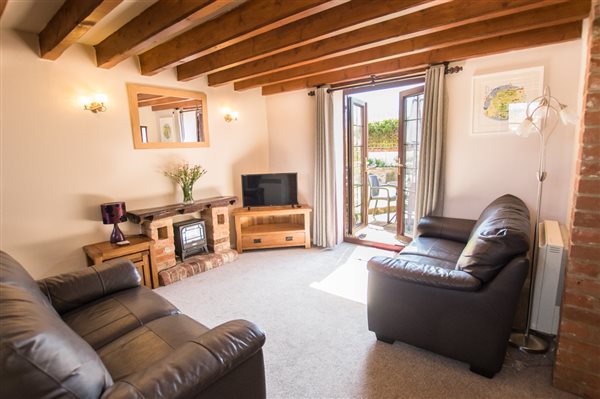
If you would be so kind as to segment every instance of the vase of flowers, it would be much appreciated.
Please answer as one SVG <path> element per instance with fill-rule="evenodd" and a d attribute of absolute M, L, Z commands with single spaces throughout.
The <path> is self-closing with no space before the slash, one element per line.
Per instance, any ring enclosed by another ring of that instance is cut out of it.
<path fill-rule="evenodd" d="M 206 173 L 206 170 L 199 165 L 192 165 L 186 162 L 184 162 L 168 170 L 164 171 L 164 175 L 170 178 L 174 181 L 181 187 L 183 194 L 183 203 L 189 204 L 194 202 L 193 196 L 192 194 L 193 186 L 198 179 Z"/>

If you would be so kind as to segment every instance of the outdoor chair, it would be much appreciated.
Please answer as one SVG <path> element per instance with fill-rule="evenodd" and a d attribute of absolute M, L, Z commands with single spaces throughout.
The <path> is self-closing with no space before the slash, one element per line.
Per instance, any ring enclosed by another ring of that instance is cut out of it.
<path fill-rule="evenodd" d="M 368 178 L 369 186 L 369 205 L 371 200 L 375 200 L 375 204 L 374 217 L 375 217 L 377 210 L 377 205 L 379 200 L 387 201 L 387 223 L 389 224 L 393 218 L 390 215 L 390 203 L 397 201 L 397 187 L 392 185 L 382 184 L 380 183 L 379 178 L 375 175 L 369 174 Z"/>

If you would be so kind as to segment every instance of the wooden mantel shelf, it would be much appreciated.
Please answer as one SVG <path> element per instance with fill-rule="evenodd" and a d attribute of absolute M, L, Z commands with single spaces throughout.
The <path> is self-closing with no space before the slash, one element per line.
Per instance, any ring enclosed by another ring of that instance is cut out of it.
<path fill-rule="evenodd" d="M 141 223 L 145 221 L 151 221 L 188 213 L 199 212 L 212 207 L 221 207 L 235 204 L 237 201 L 237 197 L 233 196 L 222 196 L 218 197 L 212 197 L 198 200 L 188 204 L 181 203 L 152 208 L 129 211 L 127 213 L 127 217 L 130 222 L 137 223 Z"/>

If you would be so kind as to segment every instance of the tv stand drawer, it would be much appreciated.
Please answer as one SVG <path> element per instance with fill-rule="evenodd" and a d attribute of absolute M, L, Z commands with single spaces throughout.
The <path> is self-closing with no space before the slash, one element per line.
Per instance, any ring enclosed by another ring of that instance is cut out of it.
<path fill-rule="evenodd" d="M 242 245 L 244 249 L 261 248 L 269 248 L 291 246 L 305 246 L 306 241 L 305 232 L 280 232 L 282 233 L 260 234 L 244 235 L 242 238 Z"/>

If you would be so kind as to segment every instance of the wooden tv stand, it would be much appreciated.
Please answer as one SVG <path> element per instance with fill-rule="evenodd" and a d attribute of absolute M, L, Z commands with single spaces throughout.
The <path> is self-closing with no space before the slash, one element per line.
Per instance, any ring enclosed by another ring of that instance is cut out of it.
<path fill-rule="evenodd" d="M 244 208 L 238 208 L 233 211 L 236 231 L 236 249 L 240 254 L 245 250 L 271 248 L 301 246 L 309 249 L 311 245 L 310 222 L 310 214 L 313 210 L 307 205 L 300 205 L 299 207 L 283 206 Z"/>

